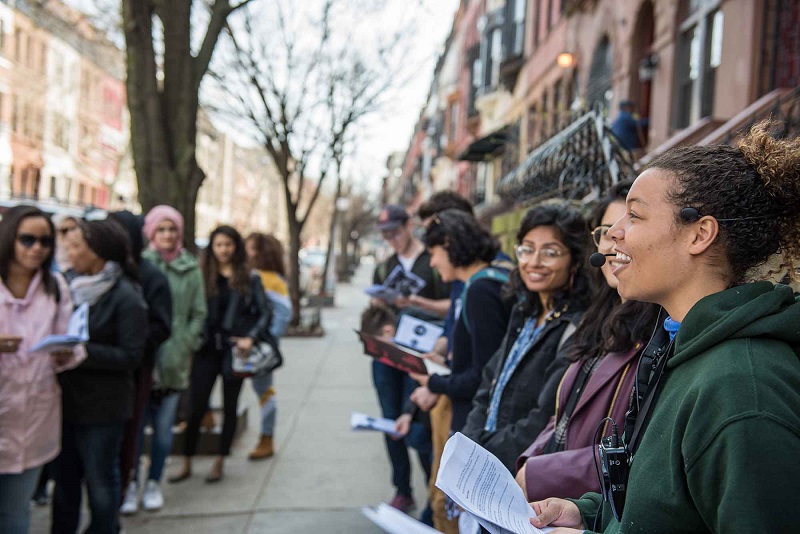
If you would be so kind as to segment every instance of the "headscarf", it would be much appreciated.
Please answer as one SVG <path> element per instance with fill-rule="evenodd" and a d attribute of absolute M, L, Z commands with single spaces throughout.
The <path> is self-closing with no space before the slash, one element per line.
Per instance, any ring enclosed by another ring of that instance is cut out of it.
<path fill-rule="evenodd" d="M 145 236 L 149 242 L 149 248 L 158 252 L 162 259 L 168 263 L 173 261 L 180 255 L 184 248 L 182 239 L 184 227 L 184 220 L 182 215 L 173 207 L 166 205 L 158 205 L 151 209 L 146 215 L 143 229 Z M 170 251 L 158 249 L 155 245 L 154 239 L 158 225 L 166 220 L 170 220 L 176 227 L 177 231 L 177 236 L 176 247 Z"/>

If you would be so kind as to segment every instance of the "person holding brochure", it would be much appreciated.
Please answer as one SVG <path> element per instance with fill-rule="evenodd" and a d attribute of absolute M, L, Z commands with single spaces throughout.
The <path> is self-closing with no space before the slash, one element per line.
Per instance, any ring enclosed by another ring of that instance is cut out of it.
<path fill-rule="evenodd" d="M 87 532 L 116 532 L 119 528 L 119 508 L 121 492 L 119 459 L 125 421 L 132 416 L 134 400 L 133 372 L 140 365 L 148 333 L 148 311 L 138 283 L 138 271 L 131 255 L 129 238 L 124 228 L 112 218 L 81 223 L 68 242 L 69 261 L 76 275 L 70 282 L 70 290 L 75 306 L 89 305 L 87 357 L 78 367 L 60 374 L 64 412 L 62 431 L 62 449 L 54 469 L 55 487 L 52 512 L 52 534 L 74 534 L 79 528 L 84 482 L 88 496 L 91 521 Z"/>
<path fill-rule="evenodd" d="M 484 367 L 480 385 L 462 433 L 494 454 L 513 473 L 515 461 L 545 427 L 555 408 L 556 390 L 570 361 L 567 356 L 571 336 L 592 296 L 589 279 L 585 271 L 588 237 L 587 225 L 578 211 L 564 203 L 545 203 L 531 208 L 521 221 L 516 252 L 520 267 L 512 274 L 512 288 L 518 292 L 519 300 L 513 311 L 505 337 L 496 352 Z"/>
<path fill-rule="evenodd" d="M 437 270 L 445 282 L 460 281 L 464 283 L 464 292 L 461 298 L 462 306 L 456 322 L 453 338 L 453 358 L 451 364 L 452 373 L 446 376 L 410 374 L 421 385 L 411 397 L 445 394 L 451 401 L 452 411 L 451 432 L 460 431 L 465 422 L 480 381 L 482 368 L 497 349 L 505 334 L 511 308 L 509 300 L 502 295 L 502 289 L 508 278 L 507 274 L 490 267 L 490 262 L 495 258 L 499 245 L 495 238 L 480 226 L 475 218 L 461 211 L 452 209 L 436 214 L 427 227 L 425 244 L 431 255 L 431 266 Z"/>
<path fill-rule="evenodd" d="M 611 270 L 619 264 L 612 260 L 593 273 L 598 289 L 597 295 L 585 313 L 574 335 L 569 357 L 572 361 L 559 385 L 554 416 L 532 444 L 517 460 L 517 480 L 530 502 L 553 496 L 578 498 L 586 492 L 600 490 L 595 467 L 595 454 L 599 436 L 608 434 L 610 423 L 607 419 L 600 434 L 595 432 L 607 415 L 616 421 L 624 421 L 636 375 L 637 361 L 658 320 L 659 308 L 654 304 L 622 300 L 616 291 L 617 281 Z M 625 213 L 625 197 L 632 183 L 624 182 L 614 187 L 595 207 L 591 219 L 593 227 L 592 236 L 599 253 L 609 253 L 614 246 L 606 231 Z"/>
<path fill-rule="evenodd" d="M 55 227 L 45 213 L 35 207 L 20 205 L 7 210 L 0 224 L 0 407 L 0 478 L 0 532 L 11 534 L 28 534 L 30 521 L 30 501 L 43 466 L 56 457 L 60 450 L 61 396 L 56 374 L 76 366 L 87 356 L 81 343 L 72 349 L 55 352 L 29 350 L 48 335 L 65 334 L 73 306 L 67 283 L 60 274 L 53 273 Z"/>
<path fill-rule="evenodd" d="M 627 197 L 626 214 L 609 229 L 618 265 L 614 270 L 621 297 L 660 304 L 669 316 L 650 343 L 660 347 L 638 381 L 631 417 L 625 422 L 624 462 L 630 466 L 627 476 L 615 476 L 609 485 L 625 484 L 625 495 L 612 491 L 614 507 L 595 492 L 574 500 L 551 498 L 533 502 L 534 526 L 558 526 L 557 532 L 599 531 L 609 533 L 708 533 L 797 532 L 797 481 L 800 477 L 800 409 L 800 305 L 790 287 L 764 280 L 759 268 L 774 258 L 778 274 L 795 273 L 800 246 L 800 139 L 775 140 L 770 133 L 783 126 L 768 122 L 757 125 L 741 139 L 738 147 L 705 145 L 678 148 L 658 157 L 638 176 Z"/>

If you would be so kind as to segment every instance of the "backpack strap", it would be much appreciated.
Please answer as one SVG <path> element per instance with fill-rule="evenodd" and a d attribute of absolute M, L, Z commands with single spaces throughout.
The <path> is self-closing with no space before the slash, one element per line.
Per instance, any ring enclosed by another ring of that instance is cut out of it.
<path fill-rule="evenodd" d="M 506 271 L 492 267 L 486 267 L 472 276 L 465 284 L 461 297 L 461 311 L 464 315 L 464 323 L 469 334 L 472 335 L 471 327 L 466 312 L 466 307 L 468 292 L 469 288 L 474 281 L 485 278 L 488 278 L 498 283 L 503 284 L 508 283 L 509 279 L 509 275 Z"/>

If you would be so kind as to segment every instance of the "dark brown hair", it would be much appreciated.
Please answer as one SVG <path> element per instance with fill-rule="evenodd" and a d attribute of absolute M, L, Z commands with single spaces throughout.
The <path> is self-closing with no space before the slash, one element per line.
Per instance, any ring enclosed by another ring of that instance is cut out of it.
<path fill-rule="evenodd" d="M 427 229 L 424 238 L 425 246 L 430 249 L 435 246 L 442 246 L 446 249 L 449 261 L 455 267 L 467 267 L 479 261 L 490 262 L 495 258 L 500 246 L 496 238 L 479 225 L 478 221 L 471 214 L 455 209 L 448 209 L 436 214 Z"/>
<path fill-rule="evenodd" d="M 0 223 L 0 278 L 7 284 L 8 280 L 10 262 L 15 259 L 15 246 L 19 224 L 26 218 L 40 217 L 46 219 L 51 235 L 55 240 L 55 227 L 47 214 L 38 208 L 27 205 L 19 205 L 6 210 Z M 51 273 L 51 269 L 54 256 L 55 246 L 52 246 L 41 266 L 42 282 L 47 294 L 54 296 L 58 300 L 59 294 L 57 282 Z"/>
<path fill-rule="evenodd" d="M 600 269 L 591 269 L 589 272 L 593 285 L 597 288 L 596 295 L 587 309 L 573 337 L 573 342 L 569 352 L 570 359 L 577 360 L 599 354 L 604 355 L 610 352 L 623 352 L 631 350 L 639 342 L 647 342 L 657 322 L 660 307 L 654 304 L 634 301 L 623 302 L 616 289 L 609 286 Z M 631 181 L 625 181 L 614 186 L 593 208 L 589 221 L 592 228 L 600 225 L 607 208 L 614 202 L 624 202 L 631 185 Z"/>
<path fill-rule="evenodd" d="M 670 172 L 676 176 L 676 183 L 668 198 L 676 207 L 675 214 L 676 224 L 685 224 L 680 217 L 681 208 L 695 208 L 701 216 L 710 215 L 717 219 L 736 219 L 719 223 L 718 255 L 723 258 L 732 279 L 732 285 L 744 282 L 749 270 L 763 264 L 773 255 L 780 254 L 784 259 L 780 270 L 793 273 L 800 251 L 800 144 L 799 138 L 776 140 L 771 133 L 779 126 L 772 121 L 764 121 L 753 127 L 741 140 L 738 147 L 723 145 L 682 147 L 671 151 L 655 159 L 649 166 Z"/>
<path fill-rule="evenodd" d="M 113 261 L 120 265 L 125 275 L 135 282 L 139 282 L 139 272 L 131 251 L 132 247 L 129 234 L 122 224 L 111 218 L 103 220 L 94 220 L 86 222 L 78 221 L 78 226 L 88 246 L 97 256 L 106 261 Z"/>
<path fill-rule="evenodd" d="M 227 225 L 216 227 L 210 234 L 208 246 L 203 256 L 202 269 L 205 283 L 206 295 L 211 296 L 218 294 L 217 278 L 219 274 L 219 267 L 218 262 L 213 252 L 214 239 L 220 234 L 233 240 L 235 248 L 232 258 L 233 274 L 229 282 L 231 288 L 242 294 L 248 293 L 250 286 L 250 274 L 247 264 L 246 250 L 242 237 L 236 229 Z"/>
<path fill-rule="evenodd" d="M 377 305 L 372 305 L 362 312 L 360 327 L 361 331 L 370 335 L 377 336 L 381 334 L 383 326 L 396 326 L 398 318 L 394 311 L 385 306 Z"/>
<path fill-rule="evenodd" d="M 287 276 L 284 261 L 284 251 L 283 246 L 277 238 L 270 234 L 266 234 L 258 232 L 253 232 L 247 237 L 246 241 L 255 244 L 256 256 L 249 259 L 251 267 L 258 270 L 275 272 L 283 277 Z"/>

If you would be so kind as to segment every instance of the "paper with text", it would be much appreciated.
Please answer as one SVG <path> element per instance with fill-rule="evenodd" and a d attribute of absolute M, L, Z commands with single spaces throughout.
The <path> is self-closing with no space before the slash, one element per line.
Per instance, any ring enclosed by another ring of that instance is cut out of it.
<path fill-rule="evenodd" d="M 536 516 L 512 475 L 496 457 L 476 443 L 460 433 L 456 433 L 446 443 L 436 481 L 436 486 L 468 513 L 472 514 L 485 528 L 494 534 L 538 534 L 552 529 L 540 530 L 530 524 L 529 519 Z"/>
<path fill-rule="evenodd" d="M 374 417 L 362 413 L 352 412 L 350 421 L 352 430 L 372 430 L 386 433 L 394 437 L 400 437 L 398 433 L 395 430 L 395 421 L 390 419 Z"/>

